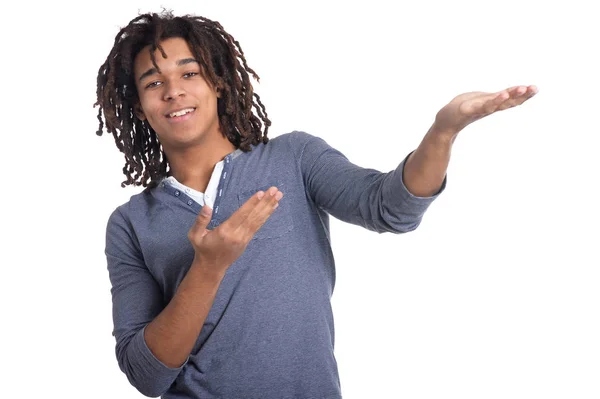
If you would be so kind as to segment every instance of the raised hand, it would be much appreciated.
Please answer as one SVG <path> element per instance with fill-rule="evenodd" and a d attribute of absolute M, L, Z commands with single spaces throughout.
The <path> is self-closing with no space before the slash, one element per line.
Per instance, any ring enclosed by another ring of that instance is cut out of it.
<path fill-rule="evenodd" d="M 207 227 L 211 219 L 212 211 L 207 205 L 203 207 L 194 224 L 188 233 L 188 237 L 195 251 L 194 263 L 202 264 L 203 268 L 212 268 L 216 272 L 224 272 L 243 252 L 254 235 L 268 219 L 275 210 L 283 195 L 275 186 L 264 192 L 260 191 L 255 194 L 224 222 L 213 230 L 208 230 Z"/>
<path fill-rule="evenodd" d="M 479 92 L 471 92 L 462 94 L 456 97 L 445 106 L 438 112 L 434 123 L 436 130 L 453 133 L 454 135 L 471 123 L 493 113 L 520 105 L 535 95 L 538 91 L 537 86 L 515 86 L 495 93 Z"/>

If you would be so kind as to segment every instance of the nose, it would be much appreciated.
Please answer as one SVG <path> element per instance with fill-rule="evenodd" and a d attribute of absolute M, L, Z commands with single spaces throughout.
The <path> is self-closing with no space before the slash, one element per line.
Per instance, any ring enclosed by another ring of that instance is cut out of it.
<path fill-rule="evenodd" d="M 165 101 L 169 101 L 185 95 L 185 92 L 182 86 L 174 82 L 165 82 L 164 87 L 165 89 L 163 98 Z"/>

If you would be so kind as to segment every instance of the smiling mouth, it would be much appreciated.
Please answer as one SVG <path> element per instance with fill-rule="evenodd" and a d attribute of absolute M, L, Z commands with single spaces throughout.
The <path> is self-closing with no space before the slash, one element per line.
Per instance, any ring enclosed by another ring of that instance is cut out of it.
<path fill-rule="evenodd" d="M 187 108 L 182 110 L 174 112 L 171 113 L 166 115 L 167 118 L 174 118 L 181 117 L 195 111 L 195 108 Z"/>

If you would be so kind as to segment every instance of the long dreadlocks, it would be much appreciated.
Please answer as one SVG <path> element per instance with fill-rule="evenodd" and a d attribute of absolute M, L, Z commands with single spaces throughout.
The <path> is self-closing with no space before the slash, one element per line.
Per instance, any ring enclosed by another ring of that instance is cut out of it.
<path fill-rule="evenodd" d="M 221 96 L 218 100 L 218 117 L 223 135 L 236 147 L 246 152 L 251 150 L 250 146 L 268 142 L 267 133 L 271 124 L 260 98 L 253 90 L 250 80 L 250 74 L 259 82 L 259 77 L 247 64 L 242 50 L 238 42 L 224 30 L 220 23 L 198 16 L 189 15 L 174 17 L 171 11 L 164 10 L 161 14 L 143 14 L 134 19 L 117 34 L 113 47 L 105 62 L 99 69 L 97 80 L 97 99 L 99 127 L 96 134 L 101 137 L 104 129 L 114 137 L 117 147 L 126 156 L 123 171 L 127 179 L 121 183 L 122 187 L 129 185 L 153 187 L 168 173 L 169 163 L 155 132 L 147 121 L 143 121 L 136 116 L 134 108 L 139 101 L 133 73 L 133 63 L 137 54 L 148 45 L 154 67 L 159 70 L 154 55 L 157 48 L 165 58 L 167 56 L 159 43 L 164 39 L 179 37 L 186 40 L 208 83 L 220 90 Z"/>

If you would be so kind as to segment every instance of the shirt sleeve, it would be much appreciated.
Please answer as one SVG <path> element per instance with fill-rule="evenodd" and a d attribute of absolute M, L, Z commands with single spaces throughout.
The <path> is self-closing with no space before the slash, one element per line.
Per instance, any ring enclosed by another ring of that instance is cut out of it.
<path fill-rule="evenodd" d="M 418 197 L 409 192 L 404 183 L 402 177 L 405 163 L 410 153 L 401 161 L 397 168 L 387 173 L 357 166 L 351 162 L 339 151 L 333 148 L 322 139 L 303 132 L 294 132 L 292 140 L 299 153 L 297 157 L 308 195 L 317 206 L 336 218 L 378 232 L 406 233 L 415 229 L 419 226 L 426 211 L 433 201 L 445 190 L 447 178 L 446 176 L 439 191 L 431 197 Z"/>
<path fill-rule="evenodd" d="M 164 309 L 163 296 L 157 283 L 144 263 L 133 228 L 118 208 L 111 215 L 107 225 L 105 250 L 110 280 L 113 306 L 113 334 L 116 339 L 116 355 L 120 369 L 124 372 L 132 385 L 141 393 L 150 397 L 157 397 L 165 393 L 177 377 L 185 364 L 178 368 L 167 367 L 152 354 L 145 341 L 144 334 L 145 327 Z"/>

